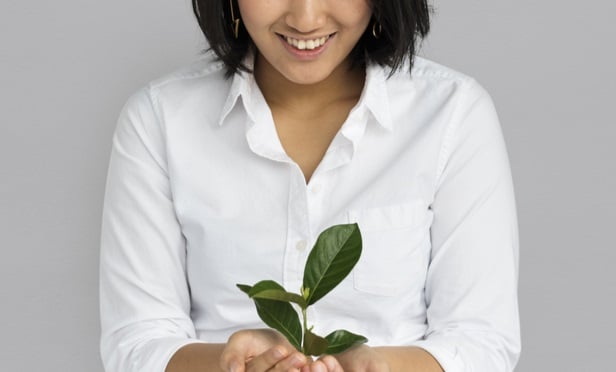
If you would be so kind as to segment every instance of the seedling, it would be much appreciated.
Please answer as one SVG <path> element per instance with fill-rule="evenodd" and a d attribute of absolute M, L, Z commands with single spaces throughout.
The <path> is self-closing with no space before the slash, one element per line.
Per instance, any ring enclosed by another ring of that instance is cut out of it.
<path fill-rule="evenodd" d="M 270 327 L 275 329 L 285 336 L 294 347 L 306 355 L 318 356 L 324 354 L 334 354 L 342 352 L 355 345 L 367 342 L 366 337 L 343 330 L 337 330 L 324 337 L 318 336 L 312 332 L 313 327 L 308 327 L 307 320 L 307 308 L 322 298 L 339 284 L 350 272 L 360 258 L 362 247 L 361 233 L 357 224 L 335 225 L 322 232 L 319 236 L 307 259 L 304 271 L 303 283 L 299 294 L 286 291 L 283 286 L 272 280 L 263 280 L 252 286 L 237 284 L 238 288 L 254 300 L 259 317 Z M 300 310 L 302 315 L 301 321 L 296 307 Z"/>

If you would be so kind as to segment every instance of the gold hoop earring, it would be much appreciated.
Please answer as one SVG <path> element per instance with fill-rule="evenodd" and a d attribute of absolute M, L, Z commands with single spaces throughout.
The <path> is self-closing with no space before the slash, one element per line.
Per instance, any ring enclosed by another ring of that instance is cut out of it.
<path fill-rule="evenodd" d="M 231 24 L 233 34 L 235 39 L 238 39 L 239 35 L 240 18 L 235 18 L 234 11 L 233 0 L 229 0 L 229 1 L 231 16 L 232 23 Z"/>
<path fill-rule="evenodd" d="M 379 39 L 381 35 L 382 31 L 382 25 L 377 21 L 376 20 L 373 24 L 372 30 L 372 34 L 375 39 Z"/>

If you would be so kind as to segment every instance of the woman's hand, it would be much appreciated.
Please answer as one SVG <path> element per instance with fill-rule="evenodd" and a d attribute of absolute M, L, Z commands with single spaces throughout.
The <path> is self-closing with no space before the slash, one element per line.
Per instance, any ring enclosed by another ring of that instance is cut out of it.
<path fill-rule="evenodd" d="M 386 372 L 390 372 L 390 368 L 384 357 L 379 354 L 376 350 L 365 345 L 361 345 L 352 348 L 344 352 L 334 356 L 330 355 L 323 356 L 313 363 L 302 368 L 301 372 Z"/>
<path fill-rule="evenodd" d="M 307 365 L 308 360 L 302 353 L 297 351 L 281 334 L 274 330 L 268 329 L 257 329 L 255 330 L 245 330 L 239 331 L 231 335 L 221 356 L 220 366 L 224 371 L 237 372 L 299 372 L 301 368 Z"/>

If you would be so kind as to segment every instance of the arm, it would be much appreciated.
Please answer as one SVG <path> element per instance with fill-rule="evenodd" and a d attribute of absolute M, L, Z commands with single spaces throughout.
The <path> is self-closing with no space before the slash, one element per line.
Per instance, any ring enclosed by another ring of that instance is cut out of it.
<path fill-rule="evenodd" d="M 379 347 L 375 348 L 376 352 L 384 358 L 388 366 L 388 371 L 393 372 L 444 372 L 440 365 L 431 354 L 420 348 L 407 346 L 405 347 Z"/>
<path fill-rule="evenodd" d="M 393 347 L 376 347 L 372 348 L 365 345 L 361 345 L 341 354 L 333 356 L 325 356 L 321 360 L 326 367 L 325 369 L 313 365 L 305 369 L 305 372 L 342 372 L 346 371 L 365 372 L 443 372 L 443 370 L 433 356 L 421 348 L 409 346 Z"/>
<path fill-rule="evenodd" d="M 431 229 L 432 249 L 425 291 L 426 295 L 428 328 L 426 339 L 415 344 L 435 355 L 445 371 L 512 371 L 516 363 L 520 349 L 519 320 L 517 298 L 518 254 L 518 236 L 515 203 L 508 159 L 498 119 L 490 98 L 480 86 L 471 80 L 467 85 L 443 143 L 437 176 L 437 186 L 432 207 L 434 219 Z"/>
<path fill-rule="evenodd" d="M 217 372 L 228 372 L 219 366 L 222 353 L 225 347 L 225 344 L 190 344 L 181 348 L 174 354 L 164 372 L 181 372 L 202 371 L 206 370 L 205 366 L 208 366 L 206 371 Z"/>
<path fill-rule="evenodd" d="M 189 315 L 190 301 L 185 271 L 185 243 L 175 214 L 167 169 L 164 130 L 158 118 L 150 91 L 145 88 L 129 99 L 120 116 L 114 136 L 107 181 L 102 224 L 100 269 L 101 355 L 107 371 L 163 371 L 171 355 L 184 345 L 197 342 L 194 327 Z"/>
<path fill-rule="evenodd" d="M 156 372 L 229 370 L 234 364 L 239 372 L 248 366 L 256 371 L 270 370 L 274 364 L 283 372 L 294 366 L 301 367 L 307 362 L 281 335 L 269 330 L 240 331 L 231 337 L 226 344 L 207 344 L 198 340 L 190 314 L 190 297 L 186 274 L 186 246 L 179 222 L 176 216 L 167 165 L 165 130 L 157 114 L 155 99 L 149 90 L 145 89 L 131 97 L 121 113 L 114 137 L 107 182 L 102 225 L 100 272 L 101 336 L 101 354 L 106 370 L 128 372 L 147 371 Z"/>
<path fill-rule="evenodd" d="M 231 336 L 227 344 L 190 344 L 177 351 L 169 362 L 165 372 L 199 372 L 205 370 L 215 372 L 243 372 L 247 370 L 256 371 L 286 372 L 295 371 L 306 365 L 308 359 L 301 353 L 296 351 L 279 332 L 269 329 L 260 329 L 258 330 L 245 330 L 237 332 Z"/>

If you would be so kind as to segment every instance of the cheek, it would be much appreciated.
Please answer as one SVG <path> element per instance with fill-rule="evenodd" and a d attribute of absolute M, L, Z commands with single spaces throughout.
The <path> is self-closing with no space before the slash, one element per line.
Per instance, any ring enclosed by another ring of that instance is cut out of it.
<path fill-rule="evenodd" d="M 240 20 L 244 27 L 250 31 L 255 31 L 268 24 L 268 14 L 272 13 L 268 8 L 269 1 L 251 0 L 239 0 L 238 2 L 239 10 L 239 14 L 236 10 L 235 16 L 242 19 Z"/>
<path fill-rule="evenodd" d="M 335 2 L 336 14 L 342 15 L 338 19 L 349 28 L 360 29 L 365 29 L 370 22 L 372 15 L 371 5 L 369 1 L 359 0 L 353 1 L 339 1 Z"/>

